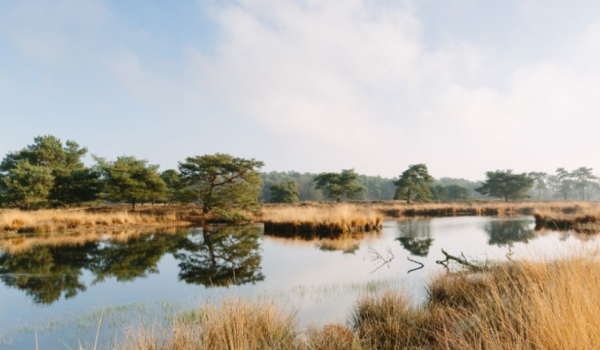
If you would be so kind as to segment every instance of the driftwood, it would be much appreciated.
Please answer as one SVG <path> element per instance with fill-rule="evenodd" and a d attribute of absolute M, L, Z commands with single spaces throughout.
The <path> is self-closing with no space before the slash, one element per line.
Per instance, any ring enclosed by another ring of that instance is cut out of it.
<path fill-rule="evenodd" d="M 460 256 L 454 256 L 448 253 L 442 248 L 442 252 L 445 256 L 445 259 L 436 261 L 436 263 L 441 265 L 448 269 L 449 267 L 449 262 L 453 261 L 472 270 L 476 271 L 480 271 L 485 270 L 488 268 L 486 265 L 482 266 L 473 264 L 474 263 L 469 262 L 463 252 Z"/>
<path fill-rule="evenodd" d="M 419 267 L 409 270 L 407 273 L 411 273 L 411 272 L 419 270 L 423 268 L 424 268 L 424 264 L 421 263 L 417 261 L 412 259 L 409 257 L 407 257 L 407 260 L 411 262 L 413 262 L 420 265 Z"/>

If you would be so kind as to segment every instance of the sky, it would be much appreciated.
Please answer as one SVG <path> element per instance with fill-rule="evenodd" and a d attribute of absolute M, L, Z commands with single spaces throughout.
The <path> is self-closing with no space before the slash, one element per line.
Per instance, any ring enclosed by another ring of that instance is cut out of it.
<path fill-rule="evenodd" d="M 600 173 L 600 157 L 595 157 L 600 141 L 600 1 L 593 0 L 183 0 L 0 0 L 0 155 L 23 148 L 36 136 L 49 134 L 84 145 L 93 154 L 111 159 L 131 154 L 169 170 L 189 156 L 219 152 L 265 161 L 264 171 L 328 172 L 351 168 L 362 174 L 396 177 L 411 164 L 426 163 L 432 176 L 483 179 L 485 171 L 500 169 L 553 172 L 558 166 L 570 169 L 588 165 Z"/>

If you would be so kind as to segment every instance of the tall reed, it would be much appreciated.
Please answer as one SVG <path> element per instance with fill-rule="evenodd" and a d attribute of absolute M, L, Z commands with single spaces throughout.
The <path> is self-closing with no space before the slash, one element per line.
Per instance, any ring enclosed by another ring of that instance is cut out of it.
<path fill-rule="evenodd" d="M 226 300 L 217 306 L 207 305 L 178 317 L 170 327 L 143 327 L 129 331 L 126 341 L 114 349 L 160 350 L 190 349 L 233 350 L 291 349 L 306 350 L 385 350 L 400 349 L 531 350 L 535 349 L 554 350 L 600 349 L 600 266 L 596 255 L 574 257 L 557 261 L 543 262 L 525 261 L 504 263 L 476 273 L 466 272 L 439 274 L 428 285 L 429 299 L 426 303 L 417 305 L 397 291 L 366 295 L 357 302 L 346 327 L 341 325 L 328 325 L 301 332 L 295 322 L 293 313 L 279 311 L 270 303 L 250 303 L 237 298 Z"/>
<path fill-rule="evenodd" d="M 114 227 L 115 226 L 122 227 L 136 225 L 136 226 L 181 223 L 182 219 L 174 212 L 147 214 L 135 213 L 124 211 L 98 212 L 92 212 L 81 209 L 76 209 L 68 210 L 64 209 L 54 210 L 24 211 L 20 210 L 0 210 L 0 233 L 14 232 L 23 233 L 39 233 L 60 232 L 77 229 L 88 228 Z"/>
<path fill-rule="evenodd" d="M 266 233 L 274 232 L 280 235 L 288 234 L 292 235 L 297 234 L 311 234 L 316 233 L 323 236 L 333 236 L 345 233 L 375 231 L 381 228 L 382 222 L 382 216 L 367 206 L 362 205 L 340 204 L 331 204 L 333 205 L 309 206 L 268 206 L 263 209 L 263 218 Z"/>

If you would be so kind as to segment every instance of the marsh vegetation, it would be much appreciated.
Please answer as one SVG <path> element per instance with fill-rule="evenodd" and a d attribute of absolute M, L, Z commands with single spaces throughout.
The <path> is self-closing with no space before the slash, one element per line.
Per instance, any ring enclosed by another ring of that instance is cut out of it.
<path fill-rule="evenodd" d="M 199 295 L 215 301 L 152 325 L 143 322 L 122 336 L 114 348 L 163 349 L 397 349 L 594 348 L 599 342 L 589 329 L 598 326 L 593 305 L 600 297 L 583 293 L 587 289 L 597 289 L 598 280 L 587 274 L 597 270 L 593 258 L 581 256 L 564 258 L 548 244 L 576 240 L 595 245 L 600 219 L 600 205 L 590 201 L 568 202 L 568 198 L 593 199 L 597 181 L 590 168 L 580 168 L 570 172 L 560 167 L 555 176 L 537 172 L 517 174 L 509 170 L 487 171 L 485 180 L 477 183 L 454 179 L 433 179 L 424 163 L 411 165 L 394 180 L 360 175 L 352 169 L 317 174 L 283 173 L 260 174 L 264 162 L 221 154 L 189 156 L 175 168 L 160 172 L 158 166 L 127 155 L 110 161 L 94 155 L 95 164 L 87 168 L 81 160 L 88 150 L 69 140 L 64 144 L 53 136 L 41 136 L 24 149 L 7 154 L 0 167 L 0 280 L 8 297 L 18 301 L 21 294 L 36 305 L 75 305 L 89 294 L 91 301 L 125 297 L 137 302 L 140 294 L 171 298 L 175 295 Z M 276 303 L 246 301 L 256 291 L 271 293 L 282 285 L 304 298 L 307 290 L 327 290 L 331 295 L 318 295 L 318 312 L 288 310 Z M 540 244 L 552 259 L 547 262 L 511 261 L 516 253 L 522 259 L 523 249 Z M 19 304 L 7 312 L 22 321 L 28 318 L 18 313 L 28 309 L 29 317 L 39 317 L 32 308 Z M 574 324 L 573 337 L 555 328 L 571 326 L 549 324 L 558 317 Z M 364 286 L 336 293 L 330 282 Z M 442 272 L 437 262 L 445 258 L 444 268 L 452 267 L 451 260 L 468 268 Z M 225 289 L 242 292 L 241 298 L 223 298 Z M 373 273 L 395 283 L 384 284 L 368 279 Z M 411 286 L 382 293 L 380 285 Z M 560 201 L 519 201 L 536 194 L 538 199 L 564 199 Z M 570 309 L 558 304 L 574 298 Z M 306 328 L 305 319 L 318 323 Z M 457 253 L 452 260 L 444 249 Z M 132 290 L 126 292 L 123 286 L 126 281 Z M 399 279 L 397 270 L 408 273 Z M 340 318 L 352 309 L 349 319 Z"/>
<path fill-rule="evenodd" d="M 523 261 L 498 264 L 483 272 L 459 271 L 436 276 L 426 287 L 428 298 L 425 303 L 416 305 L 401 291 L 388 291 L 365 295 L 356 302 L 345 324 L 330 324 L 305 330 L 300 328 L 292 310 L 281 308 L 269 302 L 249 302 L 243 299 L 227 299 L 217 304 L 207 304 L 177 317 L 166 327 L 143 327 L 129 329 L 124 340 L 113 349 L 217 349 L 255 350 L 262 349 L 383 350 L 404 349 L 593 349 L 600 346 L 600 337 L 596 331 L 600 325 L 600 271 L 595 256 L 584 255 L 546 263 Z"/>

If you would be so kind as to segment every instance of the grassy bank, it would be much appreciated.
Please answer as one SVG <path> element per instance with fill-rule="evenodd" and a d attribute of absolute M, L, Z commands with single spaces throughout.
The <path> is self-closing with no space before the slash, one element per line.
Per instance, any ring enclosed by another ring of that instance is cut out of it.
<path fill-rule="evenodd" d="M 301 206 L 295 205 L 264 206 L 263 211 L 263 220 L 265 228 L 265 233 L 275 233 L 280 236 L 309 235 L 318 235 L 322 237 L 329 237 L 349 233 L 369 232 L 379 230 L 383 224 L 382 216 L 372 209 L 367 206 L 361 205 L 339 204 L 335 204 L 305 205 Z"/>
<path fill-rule="evenodd" d="M 508 202 L 494 201 L 456 202 L 432 203 L 414 203 L 408 204 L 396 201 L 386 201 L 370 203 L 372 208 L 389 217 L 436 216 L 499 216 L 522 215 L 532 215 L 539 211 L 543 211 L 551 213 L 575 213 L 583 211 L 594 211 L 600 214 L 600 204 L 593 202 L 581 202 L 559 201 L 555 202 L 537 201 Z"/>
<path fill-rule="evenodd" d="M 266 233 L 274 233 L 281 236 L 316 235 L 323 237 L 334 237 L 340 234 L 377 231 L 381 226 L 384 217 L 392 218 L 422 216 L 434 217 L 471 215 L 476 216 L 485 216 L 535 215 L 538 226 L 554 229 L 573 229 L 589 232 L 597 231 L 600 226 L 600 204 L 593 202 L 500 202 L 494 201 L 439 203 L 421 203 L 407 204 L 398 201 L 362 202 L 350 203 L 314 202 L 299 204 L 263 205 L 262 216 L 253 218 L 257 222 L 264 221 Z M 132 213 L 126 206 L 115 205 L 83 209 L 69 209 L 26 211 L 8 209 L 0 210 L 0 234 L 23 233 L 34 233 L 77 232 L 110 228 L 129 228 L 153 226 L 202 224 L 218 221 L 216 218 L 204 217 L 199 206 L 165 206 L 161 205 L 141 207 Z"/>
<path fill-rule="evenodd" d="M 400 292 L 392 291 L 376 295 L 366 295 L 357 302 L 346 325 L 332 325 L 304 330 L 300 329 L 291 310 L 279 310 L 271 303 L 253 303 L 238 299 L 230 299 L 217 305 L 209 304 L 175 318 L 170 326 L 163 328 L 157 326 L 132 329 L 115 349 L 159 350 L 166 349 L 256 350 L 261 349 L 332 349 L 336 350 L 415 349 L 600 349 L 600 270 L 595 257 L 585 258 L 579 257 L 555 262 L 509 262 L 478 273 L 462 272 L 439 275 L 431 281 L 428 287 L 429 301 L 417 307 Z"/>
<path fill-rule="evenodd" d="M 154 212 L 150 213 L 140 212 L 119 211 L 97 212 L 82 209 L 62 210 L 43 210 L 33 211 L 11 210 L 0 210 L 0 233 L 44 233 L 63 232 L 113 227 L 127 228 L 125 227 L 161 225 L 189 224 L 185 217 L 175 212 Z"/>
<path fill-rule="evenodd" d="M 560 210 L 539 209 L 535 211 L 534 215 L 537 227 L 542 228 L 565 230 L 573 230 L 582 233 L 596 233 L 600 232 L 600 208 L 593 205 L 581 205 L 574 208 L 563 208 Z"/>

